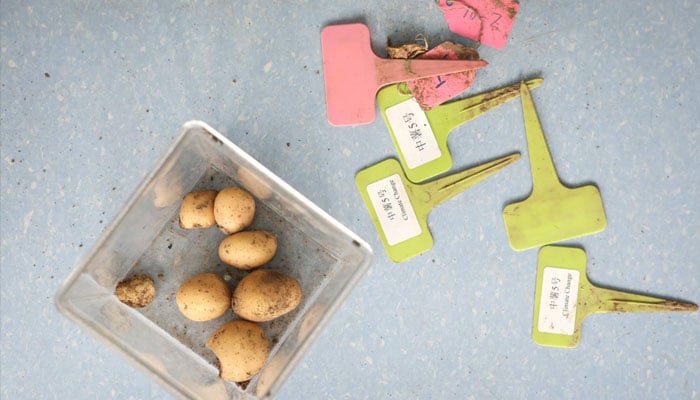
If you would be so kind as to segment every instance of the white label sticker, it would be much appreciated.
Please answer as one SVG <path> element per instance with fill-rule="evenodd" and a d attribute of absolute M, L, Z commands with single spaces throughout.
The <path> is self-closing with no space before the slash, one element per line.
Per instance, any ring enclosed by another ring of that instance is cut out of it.
<path fill-rule="evenodd" d="M 367 186 L 367 191 L 387 241 L 389 245 L 394 245 L 402 242 L 421 234 L 421 228 L 402 182 L 398 174 L 395 174 L 368 185 Z"/>
<path fill-rule="evenodd" d="M 545 267 L 543 273 L 538 323 L 538 331 L 545 333 L 549 333 L 571 335 L 574 333 L 579 285 L 579 271 L 568 269 L 549 267 Z"/>
<path fill-rule="evenodd" d="M 386 109 L 385 113 L 390 126 L 402 154 L 406 163 L 409 168 L 415 168 L 438 158 L 442 155 L 433 131 L 429 123 L 425 113 L 414 98 L 409 99 Z"/>

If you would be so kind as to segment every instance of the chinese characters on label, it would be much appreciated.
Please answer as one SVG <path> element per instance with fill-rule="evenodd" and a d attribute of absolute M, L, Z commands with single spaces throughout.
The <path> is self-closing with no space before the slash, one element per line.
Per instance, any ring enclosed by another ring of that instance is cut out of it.
<path fill-rule="evenodd" d="M 394 211 L 394 207 L 390 198 L 389 198 L 385 189 L 381 189 L 376 193 L 380 200 L 382 211 L 384 212 L 387 219 L 391 221 L 395 221 L 396 215 Z"/>
<path fill-rule="evenodd" d="M 382 179 L 367 186 L 367 192 L 371 200 L 376 215 L 388 244 L 391 246 L 402 242 L 421 234 L 421 228 L 407 194 L 404 186 L 398 174 L 393 175 Z"/>
<path fill-rule="evenodd" d="M 415 121 L 415 114 L 411 112 L 409 113 L 405 113 L 402 117 L 404 123 L 409 130 L 409 135 L 415 145 L 415 148 L 419 151 L 423 151 L 425 147 L 425 143 L 423 142 L 421 129 Z"/>
<path fill-rule="evenodd" d="M 542 286 L 540 300 L 540 306 L 538 320 L 538 329 L 540 332 L 570 335 L 574 334 L 580 273 L 576 270 L 548 267 L 543 270 Z"/>
<path fill-rule="evenodd" d="M 441 153 L 435 135 L 429 123 L 424 111 L 423 112 L 415 99 L 412 98 L 386 109 L 385 113 L 390 127 L 406 165 L 410 168 L 415 168 L 441 157 Z"/>

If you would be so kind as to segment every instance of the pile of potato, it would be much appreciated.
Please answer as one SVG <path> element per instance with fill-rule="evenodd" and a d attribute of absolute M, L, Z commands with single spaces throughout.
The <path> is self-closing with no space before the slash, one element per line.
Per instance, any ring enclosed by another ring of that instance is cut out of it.
<path fill-rule="evenodd" d="M 179 224 L 184 229 L 201 229 L 216 226 L 228 236 L 219 245 L 218 252 L 220 259 L 227 265 L 242 270 L 251 270 L 232 291 L 222 277 L 212 273 L 204 273 L 193 276 L 181 285 L 176 295 L 176 302 L 182 314 L 192 321 L 208 321 L 223 316 L 230 308 L 240 318 L 224 324 L 211 335 L 205 345 L 218 357 L 220 364 L 220 375 L 222 379 L 235 382 L 244 382 L 249 380 L 261 370 L 269 355 L 270 343 L 258 322 L 270 321 L 293 310 L 300 304 L 302 297 L 302 288 L 297 280 L 279 272 L 267 269 L 257 269 L 270 261 L 277 251 L 277 238 L 273 233 L 262 230 L 247 230 L 253 222 L 255 211 L 255 201 L 251 194 L 239 187 L 228 187 L 220 191 L 212 190 L 193 191 L 185 196 L 180 207 Z"/>

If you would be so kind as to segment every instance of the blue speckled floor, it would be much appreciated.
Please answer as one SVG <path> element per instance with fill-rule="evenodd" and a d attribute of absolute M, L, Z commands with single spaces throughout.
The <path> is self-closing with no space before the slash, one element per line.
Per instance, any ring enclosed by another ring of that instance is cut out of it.
<path fill-rule="evenodd" d="M 205 120 L 371 244 L 375 251 L 374 265 L 287 381 L 279 397 L 286 399 L 491 399 L 536 398 L 697 399 L 700 395 L 700 325 L 697 314 L 598 315 L 586 320 L 580 347 L 570 350 L 537 347 L 530 337 L 537 251 L 515 252 L 509 248 L 500 212 L 505 204 L 528 195 L 531 184 L 520 102 L 514 101 L 454 131 L 448 142 L 458 169 L 519 150 L 524 159 L 432 211 L 429 222 L 436 244 L 431 251 L 399 266 L 388 261 L 353 183 L 356 171 L 395 154 L 383 121 L 356 128 L 333 128 L 326 122 L 319 31 L 329 23 L 359 21 L 369 25 L 376 53 L 383 54 L 387 38 L 393 43 L 410 41 L 420 32 L 434 45 L 448 39 L 466 42 L 450 33 L 434 1 L 377 2 L 281 1 L 232 3 L 220 1 L 101 2 L 35 0 L 0 4 L 0 177 L 1 399 L 168 399 L 169 394 L 84 333 L 55 310 L 52 297 L 79 257 L 86 253 L 187 119 Z M 546 81 L 533 95 L 559 175 L 569 186 L 595 182 L 602 193 L 609 224 L 603 233 L 568 242 L 586 248 L 592 281 L 618 288 L 700 302 L 700 164 L 697 157 L 700 135 L 699 2 L 678 0 L 668 2 L 524 1 L 505 50 L 480 47 L 480 55 L 491 64 L 479 73 L 470 94 L 540 75 Z"/>

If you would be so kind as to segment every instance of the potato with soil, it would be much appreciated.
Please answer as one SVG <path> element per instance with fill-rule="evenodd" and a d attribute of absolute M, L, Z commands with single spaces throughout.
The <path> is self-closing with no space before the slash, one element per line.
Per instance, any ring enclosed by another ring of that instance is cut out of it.
<path fill-rule="evenodd" d="M 269 321 L 288 313 L 293 310 L 300 304 L 302 297 L 302 291 L 300 283 L 294 278 L 279 272 L 270 270 L 255 270 L 242 279 L 234 290 L 232 300 L 232 310 L 239 316 L 244 319 L 257 322 Z"/>
<path fill-rule="evenodd" d="M 223 233 L 229 235 L 244 230 L 252 224 L 256 207 L 254 198 L 246 191 L 238 187 L 227 187 L 219 192 L 216 197 L 214 203 L 214 216 L 217 224 Z"/>
<path fill-rule="evenodd" d="M 262 369 L 270 353 L 270 344 L 261 327 L 253 322 L 241 320 L 234 320 L 223 325 L 209 337 L 205 345 L 218 357 L 220 364 L 220 375 L 222 379 L 235 382 L 244 382 L 249 380 Z"/>
<path fill-rule="evenodd" d="M 154 300 L 156 293 L 154 281 L 148 275 L 140 274 L 119 282 L 116 288 L 115 293 L 120 301 L 134 308 L 141 308 L 146 306 Z"/>
<path fill-rule="evenodd" d="M 176 302 L 182 314 L 189 319 L 195 321 L 208 321 L 220 317 L 228 310 L 231 296 L 230 289 L 224 280 L 218 275 L 211 273 L 204 273 L 193 276 L 181 285 L 176 294 Z"/>
<path fill-rule="evenodd" d="M 245 231 L 236 233 L 224 239 L 220 244 L 218 249 L 218 253 L 221 260 L 228 265 L 243 270 L 249 270 L 263 265 L 270 261 L 275 255 L 277 248 L 277 238 L 273 233 L 262 230 L 256 231 Z"/>
<path fill-rule="evenodd" d="M 179 217 L 179 224 L 182 229 L 194 229 L 207 228 L 212 226 L 216 223 L 214 213 L 214 201 L 218 192 L 215 190 L 203 190 L 201 191 L 194 191 L 189 193 L 184 197 L 180 208 Z"/>

